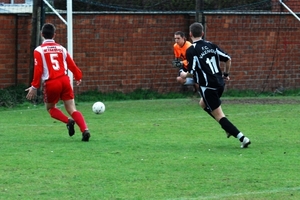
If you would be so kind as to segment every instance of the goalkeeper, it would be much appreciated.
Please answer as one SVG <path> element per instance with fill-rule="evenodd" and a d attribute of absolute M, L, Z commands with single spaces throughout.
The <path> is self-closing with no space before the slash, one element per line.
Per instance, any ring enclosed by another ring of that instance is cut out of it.
<path fill-rule="evenodd" d="M 173 67 L 179 68 L 179 72 L 177 78 L 177 82 L 178 82 L 183 85 L 194 85 L 194 81 L 193 78 L 182 78 L 181 74 L 186 74 L 187 70 L 187 67 L 188 63 L 186 59 L 186 49 L 191 46 L 191 44 L 188 40 L 187 42 L 184 32 L 180 31 L 178 31 L 174 33 L 174 35 L 175 43 L 173 47 L 174 51 L 175 58 L 172 62 Z"/>

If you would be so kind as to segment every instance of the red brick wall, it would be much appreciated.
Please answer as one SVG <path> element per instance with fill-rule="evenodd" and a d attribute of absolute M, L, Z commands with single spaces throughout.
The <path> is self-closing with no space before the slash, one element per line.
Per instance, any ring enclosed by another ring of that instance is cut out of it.
<path fill-rule="evenodd" d="M 171 63 L 173 56 L 172 46 L 174 42 L 173 33 L 178 30 L 182 30 L 188 33 L 189 24 L 194 21 L 194 17 L 187 15 L 138 15 L 81 15 L 77 14 L 73 16 L 74 40 L 73 53 L 74 59 L 83 72 L 83 84 L 79 87 L 74 87 L 78 93 L 89 90 L 96 90 L 104 92 L 118 91 L 130 92 L 138 88 L 149 89 L 161 92 L 179 91 L 181 87 L 176 82 L 177 69 L 172 68 Z M 244 89 L 273 91 L 277 87 L 294 88 L 300 88 L 300 63 L 299 50 L 300 38 L 299 21 L 287 12 L 286 15 L 206 15 L 206 39 L 214 42 L 229 53 L 232 58 L 231 80 L 227 86 L 228 89 Z M 5 48 L 1 48 L 0 78 L 1 88 L 17 83 L 28 83 L 30 43 L 31 16 L 21 16 L 17 18 L 13 15 L 0 16 L 0 44 Z M 52 22 L 58 27 L 56 41 L 67 47 L 67 28 L 58 17 L 51 15 L 46 15 L 46 22 Z M 17 41 L 18 54 L 15 60 L 15 45 Z M 14 79 L 14 70 L 18 71 L 17 80 Z M 16 26 L 18 31 L 16 36 Z"/>
<path fill-rule="evenodd" d="M 25 0 L 14 0 L 14 4 L 24 4 L 25 2 Z M 1 0 L 1 3 L 10 4 L 11 4 L 11 0 Z"/>
<path fill-rule="evenodd" d="M 178 91 L 180 88 L 176 81 L 178 70 L 171 67 L 171 62 L 173 58 L 173 51 L 172 47 L 174 42 L 173 37 L 174 32 L 178 30 L 183 30 L 188 33 L 188 25 L 190 22 L 190 16 L 186 15 L 73 15 L 74 30 L 73 37 L 73 55 L 74 59 L 83 72 L 84 76 L 83 82 L 78 92 L 90 90 L 97 90 L 105 92 L 114 91 L 130 92 L 138 88 L 150 89 L 162 92 Z M 23 51 L 19 51 L 19 55 L 18 59 L 22 59 L 18 64 L 20 72 L 18 82 L 27 82 L 29 63 L 28 53 L 25 49 L 29 50 L 29 44 L 21 42 Z M 63 22 L 57 17 L 53 15 L 48 15 L 46 22 L 50 22 L 55 24 L 57 28 L 56 42 L 60 43 L 67 48 L 67 28 Z M 28 30 L 28 19 L 25 23 L 24 31 Z"/>
<path fill-rule="evenodd" d="M 300 32 L 299 26 L 300 22 L 290 15 L 263 15 L 259 16 L 255 15 L 250 16 L 244 15 L 228 15 L 226 16 L 213 16 L 207 17 L 207 35 L 206 39 L 214 41 L 230 54 L 232 58 L 231 80 L 228 85 L 228 88 L 241 89 L 252 89 L 259 90 L 263 89 L 275 91 L 273 90 L 279 87 L 294 88 L 300 88 L 300 70 L 299 66 L 300 62 L 299 56 L 300 54 L 299 50 L 300 40 L 299 36 Z"/>
<path fill-rule="evenodd" d="M 16 24 L 17 20 L 15 16 L 13 15 L 0 15 L 0 47 L 1 45 L 0 52 L 0 82 L 1 88 L 12 85 L 16 83 L 15 73 L 16 69 L 16 65 L 19 64 L 15 62 L 16 60 Z"/>

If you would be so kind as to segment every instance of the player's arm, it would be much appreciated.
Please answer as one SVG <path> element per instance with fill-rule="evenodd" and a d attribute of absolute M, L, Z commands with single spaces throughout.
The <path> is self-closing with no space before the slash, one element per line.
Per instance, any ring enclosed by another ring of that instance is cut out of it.
<path fill-rule="evenodd" d="M 227 80 L 231 79 L 229 77 L 229 76 L 231 65 L 231 57 L 224 51 L 218 47 L 216 45 L 216 49 L 219 56 L 221 62 L 225 62 L 225 65 L 223 73 L 223 78 Z"/>
<path fill-rule="evenodd" d="M 34 99 L 37 95 L 37 90 L 40 86 L 42 73 L 43 71 L 43 67 L 41 55 L 38 51 L 34 51 L 34 76 L 30 87 L 24 90 L 28 92 L 26 96 L 27 99 L 30 100 Z"/>
<path fill-rule="evenodd" d="M 73 73 L 74 78 L 76 81 L 80 81 L 82 78 L 82 72 L 78 67 L 74 61 L 69 54 L 70 53 L 67 53 L 66 60 L 68 69 Z"/>
<path fill-rule="evenodd" d="M 175 58 L 172 62 L 173 67 L 182 68 L 183 68 L 183 67 L 187 69 L 188 61 L 186 60 L 182 60 L 179 58 Z"/>
<path fill-rule="evenodd" d="M 184 58 L 182 62 L 185 68 L 188 69 L 188 63 L 189 63 L 186 57 L 186 53 L 188 48 L 191 47 L 191 42 L 190 44 L 187 40 L 186 43 L 184 46 L 185 46 L 184 50 L 185 60 Z"/>
<path fill-rule="evenodd" d="M 183 61 L 179 60 L 181 59 L 175 58 L 172 62 L 172 66 L 176 68 L 182 68 L 184 66 Z"/>
<path fill-rule="evenodd" d="M 223 73 L 223 77 L 228 80 L 229 80 L 229 74 L 231 66 L 231 59 L 228 59 L 225 63 L 224 72 Z"/>
<path fill-rule="evenodd" d="M 183 60 L 182 63 L 184 67 L 185 65 L 186 69 L 188 65 L 188 61 L 187 60 Z"/>
<path fill-rule="evenodd" d="M 33 79 L 31 83 L 32 84 L 30 85 L 36 89 L 40 87 L 42 74 L 43 72 L 43 64 L 42 57 L 40 53 L 41 52 L 35 51 L 34 52 L 34 74 Z"/>
<path fill-rule="evenodd" d="M 181 78 L 193 78 L 193 68 L 192 70 L 193 64 L 193 56 L 190 52 L 191 50 L 192 49 L 188 50 L 190 49 L 187 49 L 186 54 L 187 67 L 187 71 L 188 72 L 184 73 L 181 74 Z"/>
<path fill-rule="evenodd" d="M 180 53 L 178 49 L 177 50 L 176 45 L 174 45 L 173 48 L 174 56 L 174 60 L 172 60 L 172 66 L 176 68 L 181 68 L 183 67 L 183 63 L 180 58 Z"/>

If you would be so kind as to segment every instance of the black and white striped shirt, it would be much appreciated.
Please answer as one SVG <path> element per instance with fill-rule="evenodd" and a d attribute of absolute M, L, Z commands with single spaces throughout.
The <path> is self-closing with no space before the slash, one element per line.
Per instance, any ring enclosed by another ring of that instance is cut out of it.
<path fill-rule="evenodd" d="M 186 54 L 187 59 L 188 63 L 188 71 L 193 74 L 197 83 L 201 86 L 216 88 L 222 86 L 225 84 L 224 80 L 222 76 L 222 71 L 220 68 L 220 62 L 226 62 L 231 59 L 229 55 L 218 47 L 218 46 L 210 42 L 201 40 L 195 42 L 187 49 Z"/>

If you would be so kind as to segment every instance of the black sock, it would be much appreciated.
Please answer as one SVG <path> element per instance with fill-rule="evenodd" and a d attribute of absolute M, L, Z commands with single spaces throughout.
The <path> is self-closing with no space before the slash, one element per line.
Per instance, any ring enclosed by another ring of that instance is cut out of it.
<path fill-rule="evenodd" d="M 241 142 L 243 142 L 245 136 L 243 136 L 238 140 Z"/>
<path fill-rule="evenodd" d="M 237 136 L 240 132 L 226 117 L 224 117 L 220 119 L 219 122 L 219 123 L 224 130 L 236 138 Z"/>
<path fill-rule="evenodd" d="M 240 132 L 237 136 L 237 137 L 241 143 L 242 141 L 243 143 L 243 141 L 245 137 L 243 134 L 243 133 Z"/>

